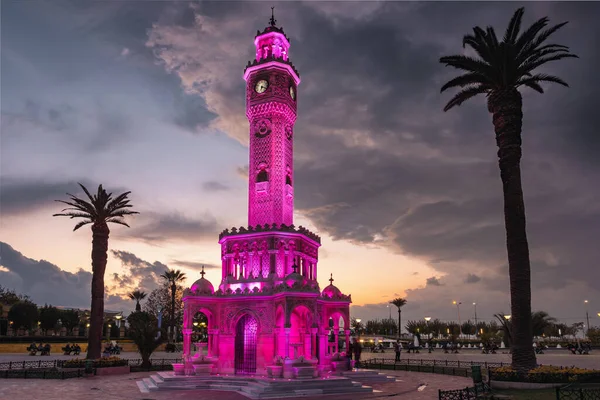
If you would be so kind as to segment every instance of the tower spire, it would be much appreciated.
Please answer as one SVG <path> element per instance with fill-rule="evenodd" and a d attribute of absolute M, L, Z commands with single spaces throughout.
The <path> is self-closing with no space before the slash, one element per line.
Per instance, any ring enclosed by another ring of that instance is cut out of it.
<path fill-rule="evenodd" d="M 275 6 L 271 7 L 272 13 L 272 15 L 269 21 L 270 26 L 272 27 L 276 27 L 276 22 L 277 22 L 274 16 L 274 7 Z"/>
<path fill-rule="evenodd" d="M 330 280 L 329 278 L 330 285 L 332 285 L 334 280 L 332 276 L 332 274 L 330 274 Z"/>

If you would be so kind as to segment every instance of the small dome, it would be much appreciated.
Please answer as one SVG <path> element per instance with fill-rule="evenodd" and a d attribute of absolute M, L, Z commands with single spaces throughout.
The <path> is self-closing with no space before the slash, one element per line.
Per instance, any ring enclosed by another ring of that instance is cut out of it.
<path fill-rule="evenodd" d="M 295 272 L 292 272 L 284 278 L 285 284 L 286 282 L 288 286 L 292 286 L 297 282 L 302 285 L 302 283 L 303 285 L 305 280 L 303 276 Z"/>
<path fill-rule="evenodd" d="M 204 278 L 204 266 L 201 272 L 202 277 L 193 283 L 190 289 L 191 292 L 198 295 L 210 295 L 214 294 L 214 288 L 211 282 Z"/>
<path fill-rule="evenodd" d="M 333 279 L 331 274 L 330 280 L 329 278 L 330 284 L 331 285 L 329 285 L 323 289 L 322 294 L 321 292 L 322 297 L 326 297 L 331 299 L 337 297 L 343 296 L 342 292 L 335 286 L 333 284 L 334 279 Z"/>
<path fill-rule="evenodd" d="M 337 287 L 332 284 L 331 284 L 324 288 L 322 292 L 322 296 L 325 297 L 331 298 L 338 297 L 342 295 L 342 293 Z"/>

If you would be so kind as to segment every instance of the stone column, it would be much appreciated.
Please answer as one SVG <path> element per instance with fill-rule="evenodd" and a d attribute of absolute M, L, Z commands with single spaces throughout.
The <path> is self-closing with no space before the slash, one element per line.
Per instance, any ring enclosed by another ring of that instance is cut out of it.
<path fill-rule="evenodd" d="M 344 331 L 345 335 L 345 350 L 347 354 L 350 348 L 350 335 L 351 331 L 349 329 L 345 329 Z"/>
<path fill-rule="evenodd" d="M 316 350 L 316 344 L 318 328 L 312 328 L 310 329 L 311 335 L 311 358 L 314 359 L 317 357 Z"/>
<path fill-rule="evenodd" d="M 213 334 L 212 335 L 212 351 L 211 356 L 218 357 L 219 355 L 219 329 L 212 329 Z"/>
<path fill-rule="evenodd" d="M 289 359 L 289 355 L 290 337 L 289 339 L 291 328 L 284 328 L 285 336 L 285 357 L 288 357 Z"/>
<path fill-rule="evenodd" d="M 184 358 L 190 355 L 191 345 L 191 337 L 193 330 L 194 329 L 187 328 L 183 328 L 183 334 L 184 338 L 183 345 L 183 354 Z"/>

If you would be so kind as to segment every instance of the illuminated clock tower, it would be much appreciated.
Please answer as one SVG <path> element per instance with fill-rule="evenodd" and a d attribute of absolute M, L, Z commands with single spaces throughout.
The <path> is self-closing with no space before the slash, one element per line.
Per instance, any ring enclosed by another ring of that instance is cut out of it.
<path fill-rule="evenodd" d="M 249 181 L 248 226 L 269 224 L 284 224 L 288 226 L 293 224 L 294 197 L 293 140 L 297 108 L 297 88 L 300 81 L 299 74 L 289 59 L 290 43 L 282 28 L 278 28 L 273 15 L 263 32 L 258 31 L 254 41 L 256 52 L 255 59 L 246 66 L 244 73 L 246 84 L 246 114 L 250 124 L 249 157 Z"/>

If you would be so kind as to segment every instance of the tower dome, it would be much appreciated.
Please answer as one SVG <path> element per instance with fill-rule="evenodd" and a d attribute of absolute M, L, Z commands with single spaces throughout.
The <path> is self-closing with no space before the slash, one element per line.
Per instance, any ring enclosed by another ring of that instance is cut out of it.
<path fill-rule="evenodd" d="M 204 265 L 201 272 L 201 278 L 193 283 L 190 289 L 191 292 L 197 295 L 214 295 L 214 288 L 211 282 L 204 278 L 205 273 L 204 270 Z"/>
<path fill-rule="evenodd" d="M 306 281 L 304 277 L 296 272 L 297 268 L 296 264 L 291 267 L 293 268 L 293 272 L 289 274 L 284 278 L 284 282 L 290 287 L 294 285 L 296 283 L 300 283 L 298 284 L 303 285 Z"/>
<path fill-rule="evenodd" d="M 321 294 L 322 296 L 330 299 L 338 297 L 343 296 L 342 292 L 335 286 L 333 284 L 334 278 L 333 280 L 332 273 L 329 280 L 331 284 L 324 288 Z"/>

